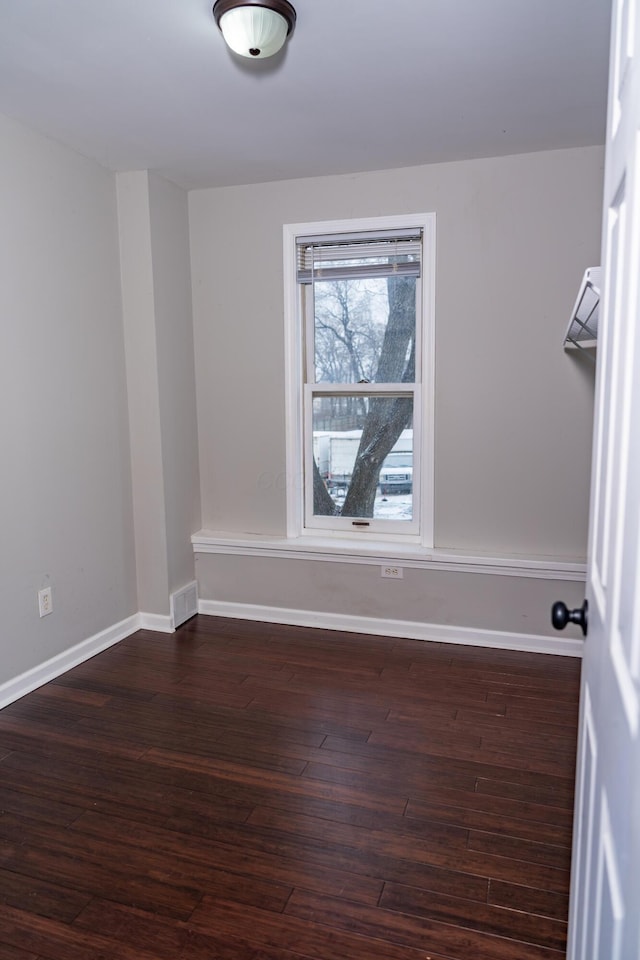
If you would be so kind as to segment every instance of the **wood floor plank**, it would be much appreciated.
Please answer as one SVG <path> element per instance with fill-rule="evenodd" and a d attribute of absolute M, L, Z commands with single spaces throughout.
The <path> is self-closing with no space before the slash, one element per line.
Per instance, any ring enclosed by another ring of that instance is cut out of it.
<path fill-rule="evenodd" d="M 190 729 L 188 723 L 176 724 L 176 729 L 169 731 L 163 729 L 163 724 L 157 723 L 139 725 L 137 731 L 139 742 L 149 748 L 155 748 L 179 752 L 183 751 L 215 759 L 245 760 L 255 767 L 295 774 L 301 773 L 306 763 L 306 758 L 274 752 L 266 743 L 261 750 L 258 743 L 245 737 L 241 743 L 229 743 L 226 738 L 222 741 L 219 727 L 208 736 L 206 724 L 198 725 L 198 734 L 194 735 L 192 721 Z M 110 729 L 121 736 L 126 734 L 128 724 L 116 722 L 110 719 L 92 719 L 81 720 L 79 727 L 88 732 L 102 733 Z"/>
<path fill-rule="evenodd" d="M 0 960 L 422 960 L 562 960 L 565 950 L 580 663 L 566 658 L 197 616 L 169 636 L 142 630 L 0 711 Z"/>
<path fill-rule="evenodd" d="M 0 935 L 0 957 L 4 960 L 42 960 L 42 958 L 37 957 L 35 953 L 29 952 L 28 953 L 21 949 L 2 941 L 1 933 Z"/>
<path fill-rule="evenodd" d="M 2 769 L 3 777 L 3 784 L 0 788 L 0 811 L 26 816 L 43 822 L 64 825 L 68 825 L 79 816 L 82 811 L 78 806 L 67 802 L 63 802 L 61 797 L 56 794 L 56 800 L 52 797 L 51 792 L 43 791 L 42 795 L 33 794 L 24 789 L 25 785 L 24 781 L 20 775 L 13 781 L 19 789 L 11 790 L 11 778 L 7 773 L 9 767 L 6 763 Z"/>
<path fill-rule="evenodd" d="M 267 949 L 251 945 L 249 932 L 245 929 L 244 935 L 237 938 L 207 934 L 197 931 L 190 923 L 170 922 L 157 916 L 107 901 L 94 900 L 75 920 L 73 926 L 79 930 L 99 933 L 105 929 L 109 930 L 109 940 L 142 951 L 151 951 L 156 960 L 255 960 L 301 960 L 300 956 L 282 948 Z"/>
<path fill-rule="evenodd" d="M 122 773 L 106 762 L 101 769 L 65 762 L 46 761 L 28 754 L 14 754 L 3 767 L 3 779 L 7 787 L 13 787 L 16 801 L 6 805 L 7 810 L 33 817 L 37 815 L 45 822 L 72 822 L 86 809 L 97 810 L 134 821 L 163 823 L 171 814 L 189 811 L 196 814 L 203 812 L 226 821 L 245 821 L 253 808 L 253 804 L 239 802 L 231 798 L 199 794 L 189 789 L 147 780 L 144 775 L 146 767 L 141 769 L 138 776 Z M 61 803 L 50 803 L 51 796 L 56 796 Z"/>
<path fill-rule="evenodd" d="M 266 789 L 278 789 L 301 795 L 333 800 L 353 801 L 364 806 L 401 813 L 406 803 L 404 796 L 395 791 L 387 792 L 372 790 L 372 781 L 346 770 L 344 778 L 347 782 L 342 784 L 339 775 L 322 778 L 315 778 L 289 775 L 279 772 L 259 770 L 250 765 L 223 761 L 153 748 L 145 753 L 145 758 L 155 763 L 157 767 L 170 768 L 183 774 L 201 775 L 223 781 Z M 466 777 L 464 783 L 470 780 Z"/>
<path fill-rule="evenodd" d="M 526 860 L 521 857 L 506 856 L 499 851 L 477 852 L 468 848 L 463 853 L 458 844 L 448 845 L 441 840 L 417 842 L 414 838 L 404 838 L 404 856 L 398 857 L 399 839 L 376 830 L 372 832 L 367 845 L 361 833 L 342 825 L 300 816 L 296 820 L 296 835 L 304 835 L 317 840 L 319 845 L 308 844 L 305 855 L 311 861 L 327 856 L 340 859 L 346 869 L 357 873 L 363 871 L 420 887 L 423 883 L 420 873 L 424 870 L 430 884 L 432 868 L 446 868 L 455 862 L 459 872 L 473 878 L 496 878 L 515 883 L 524 883 L 527 877 L 531 885 L 550 890 L 564 891 L 568 888 L 569 868 L 539 863 L 532 859 Z M 285 817 L 280 819 L 280 829 L 271 829 L 274 841 L 283 845 L 291 841 L 286 837 L 291 831 Z M 276 814 L 272 811 L 269 818 L 273 826 L 279 822 Z M 412 873 L 415 879 L 408 880 Z"/>
<path fill-rule="evenodd" d="M 37 915 L 70 923 L 91 900 L 90 894 L 61 885 L 56 876 L 49 881 L 26 877 L 19 873 L 0 868 L 0 904 L 32 912 Z"/>
<path fill-rule="evenodd" d="M 344 904 L 332 898 L 311 897 L 303 892 L 295 892 L 287 905 L 286 914 L 311 922 L 352 931 L 371 938 L 380 938 L 384 935 L 391 942 L 404 947 L 438 952 L 446 956 L 474 957 L 478 956 L 491 960 L 512 960 L 515 942 L 519 951 L 518 960 L 558 960 L 562 955 L 562 949 L 521 940 L 518 936 L 507 939 L 501 936 L 431 919 L 379 908 L 375 910 L 361 905 Z"/>
<path fill-rule="evenodd" d="M 515 816 L 507 816 L 493 805 L 489 811 L 479 810 L 471 806 L 456 806 L 436 802 L 428 803 L 424 801 L 417 805 L 409 801 L 405 815 L 407 820 L 416 819 L 419 825 L 423 823 L 441 822 L 478 831 L 569 847 L 571 843 L 571 821 L 567 824 L 559 823 L 556 818 L 550 822 L 522 819 Z"/>
<path fill-rule="evenodd" d="M 468 849 L 530 862 L 537 863 L 568 870 L 570 866 L 570 857 L 571 851 L 569 846 L 554 845 L 523 838 L 501 835 L 471 830 L 468 835 Z"/>
<path fill-rule="evenodd" d="M 552 894 L 548 891 L 510 884 L 495 880 L 491 880 L 489 886 L 489 892 L 488 903 L 501 906 L 535 916 L 546 916 L 566 922 L 569 904 L 567 895 Z"/>
<path fill-rule="evenodd" d="M 379 824 L 378 828 L 359 826 L 321 819 L 299 813 L 295 820 L 296 833 L 320 838 L 326 841 L 346 844 L 358 848 L 367 849 L 373 840 L 377 854 L 407 858 L 408 846 L 411 842 L 411 859 L 417 862 L 424 862 L 423 855 L 429 856 L 436 850 L 442 849 L 462 851 L 469 848 L 469 832 L 464 828 L 433 822 L 422 821 L 418 830 L 404 832 L 397 829 L 397 824 L 403 825 L 403 818 L 390 818 Z M 247 824 L 288 832 L 291 825 L 291 816 L 287 813 L 264 807 L 256 807 L 248 819 Z"/>
<path fill-rule="evenodd" d="M 497 797 L 526 801 L 549 806 L 554 806 L 567 810 L 573 810 L 573 781 L 568 778 L 557 778 L 552 782 L 524 783 L 515 779 L 504 779 L 480 776 L 476 784 L 476 791 Z"/>
<path fill-rule="evenodd" d="M 144 945 L 135 945 L 110 937 L 105 930 L 84 930 L 74 924 L 69 924 L 31 914 L 0 905 L 0 944 L 4 943 L 11 949 L 22 950 L 40 960 L 157 960 L 157 955 Z M 210 953 L 209 957 L 215 957 L 215 953 Z M 254 958 L 249 954 L 247 960 Z M 189 954 L 181 953 L 184 958 Z M 4 960 L 4 952 L 0 956 Z"/>
<path fill-rule="evenodd" d="M 7 755 L 15 753 L 28 752 L 44 757 L 56 757 L 73 761 L 77 761 L 79 757 L 86 756 L 90 763 L 102 751 L 109 756 L 118 755 L 124 758 L 137 759 L 145 753 L 145 745 L 132 741 L 130 736 L 126 741 L 119 742 L 112 738 L 89 737 L 77 730 L 77 726 L 67 727 L 58 727 L 54 724 L 34 722 L 30 719 L 6 717 L 0 711 L 0 753 Z"/>
<path fill-rule="evenodd" d="M 4 841 L 0 855 L 0 861 L 7 870 L 46 881 L 55 876 L 60 884 L 78 891 L 87 891 L 95 895 L 102 894 L 117 901 L 155 910 L 180 919 L 188 917 L 199 899 L 200 893 L 187 876 L 175 877 L 170 863 L 153 851 L 140 851 L 129 843 L 91 838 L 74 830 L 39 825 L 34 822 L 6 814 L 0 818 L 0 840 Z"/>
<path fill-rule="evenodd" d="M 202 824 L 202 833 L 190 829 L 183 834 L 170 820 L 164 829 L 135 826 L 134 833 L 129 822 L 88 812 L 76 824 L 80 832 L 109 841 L 134 844 L 143 850 L 151 848 L 170 862 L 181 861 L 186 875 L 209 891 L 212 884 L 220 884 L 220 870 L 226 885 L 230 876 L 242 878 L 249 888 L 255 883 L 272 882 L 280 886 L 299 887 L 320 893 L 330 893 L 340 888 L 350 900 L 367 903 L 377 903 L 382 889 L 382 881 L 374 877 L 341 870 L 336 858 L 329 856 L 312 861 L 308 854 L 311 849 L 310 845 L 270 841 L 261 831 L 244 831 L 240 834 L 210 819 Z"/>
<path fill-rule="evenodd" d="M 444 767 L 438 769 L 434 766 L 428 769 L 426 763 L 423 771 L 415 769 L 411 777 L 411 783 L 403 783 L 402 787 L 394 770 L 388 769 L 383 778 L 377 777 L 374 773 L 336 765 L 328 762 L 314 762 L 308 764 L 303 772 L 304 779 L 340 785 L 353 790 L 366 792 L 387 790 L 391 794 L 402 795 L 423 788 L 426 783 L 439 783 L 460 789 L 473 789 L 476 778 L 471 770 L 465 771 Z M 454 747 L 450 752 L 458 754 Z M 432 746 L 437 752 L 437 744 Z M 442 747 L 443 755 L 446 748 Z"/>
<path fill-rule="evenodd" d="M 436 789 L 432 786 L 429 790 L 427 799 L 410 798 L 404 816 L 431 819 L 425 814 L 429 807 L 429 801 L 447 806 L 454 813 L 459 808 L 478 812 L 482 815 L 492 816 L 496 821 L 503 821 L 508 824 L 510 820 L 531 822 L 534 831 L 539 823 L 542 831 L 546 825 L 558 825 L 566 836 L 570 838 L 573 818 L 572 809 L 562 809 L 558 807 L 529 801 L 525 799 L 498 797 L 494 793 L 479 791 L 463 791 L 440 787 Z M 522 785 L 516 785 L 522 791 Z M 496 829 L 491 832 L 502 832 Z M 518 836 L 517 830 L 513 835 Z"/>
<path fill-rule="evenodd" d="M 398 943 L 386 936 L 377 936 L 355 930 L 347 923 L 330 924 L 286 913 L 277 917 L 269 912 L 255 909 L 244 909 L 238 904 L 205 896 L 202 902 L 191 918 L 191 923 L 196 929 L 208 932 L 223 932 L 233 939 L 245 936 L 269 950 L 283 946 L 311 960 L 344 960 L 348 958 L 360 958 L 370 960 L 425 960 L 425 944 L 413 947 Z M 445 955 L 429 950 L 430 960 L 448 960 Z M 546 958 L 544 960 L 557 960 L 557 956 Z M 538 957 L 530 960 L 543 960 Z"/>
<path fill-rule="evenodd" d="M 445 895 L 389 883 L 385 887 L 380 900 L 380 907 L 403 914 L 425 918 L 501 937 L 509 937 L 562 951 L 566 941 L 566 922 L 514 909 L 505 909 L 503 905 L 480 903 L 464 899 L 460 896 Z"/>

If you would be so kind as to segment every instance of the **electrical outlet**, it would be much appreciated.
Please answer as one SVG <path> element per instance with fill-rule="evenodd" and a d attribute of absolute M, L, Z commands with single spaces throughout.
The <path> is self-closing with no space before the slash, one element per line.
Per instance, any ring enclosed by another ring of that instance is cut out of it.
<path fill-rule="evenodd" d="M 52 613 L 53 609 L 52 602 L 52 591 L 51 587 L 47 587 L 38 592 L 39 615 L 41 618 Z"/>
<path fill-rule="evenodd" d="M 381 566 L 381 577 L 386 578 L 399 579 L 403 579 L 403 568 L 398 566 Z"/>

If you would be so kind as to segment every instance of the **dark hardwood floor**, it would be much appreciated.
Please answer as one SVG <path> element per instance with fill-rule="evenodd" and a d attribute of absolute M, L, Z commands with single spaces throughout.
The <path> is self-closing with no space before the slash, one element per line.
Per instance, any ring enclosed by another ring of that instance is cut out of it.
<path fill-rule="evenodd" d="M 0 712 L 0 960 L 417 960 L 560 960 L 564 958 L 580 662 L 574 659 L 196 617 L 171 636 L 142 631 Z"/>

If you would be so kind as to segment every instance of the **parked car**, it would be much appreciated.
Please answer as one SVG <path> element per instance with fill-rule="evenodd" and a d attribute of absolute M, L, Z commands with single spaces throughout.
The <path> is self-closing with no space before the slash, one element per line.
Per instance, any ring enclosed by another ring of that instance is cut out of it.
<path fill-rule="evenodd" d="M 413 460 L 411 452 L 393 451 L 386 458 L 380 470 L 379 479 L 380 492 L 384 495 L 406 493 L 412 493 L 413 469 Z"/>

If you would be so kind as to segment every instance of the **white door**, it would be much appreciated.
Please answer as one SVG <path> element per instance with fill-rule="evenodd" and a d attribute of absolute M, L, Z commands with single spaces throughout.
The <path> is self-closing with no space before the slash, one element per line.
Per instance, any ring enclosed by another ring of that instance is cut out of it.
<path fill-rule="evenodd" d="M 639 289 L 640 257 L 640 16 L 635 0 L 614 0 L 605 173 L 603 236 L 603 299 L 598 345 L 598 362 L 590 523 L 590 550 L 587 590 L 589 624 L 583 664 L 568 955 L 569 960 L 638 960 L 640 956 L 640 311 Z"/>

